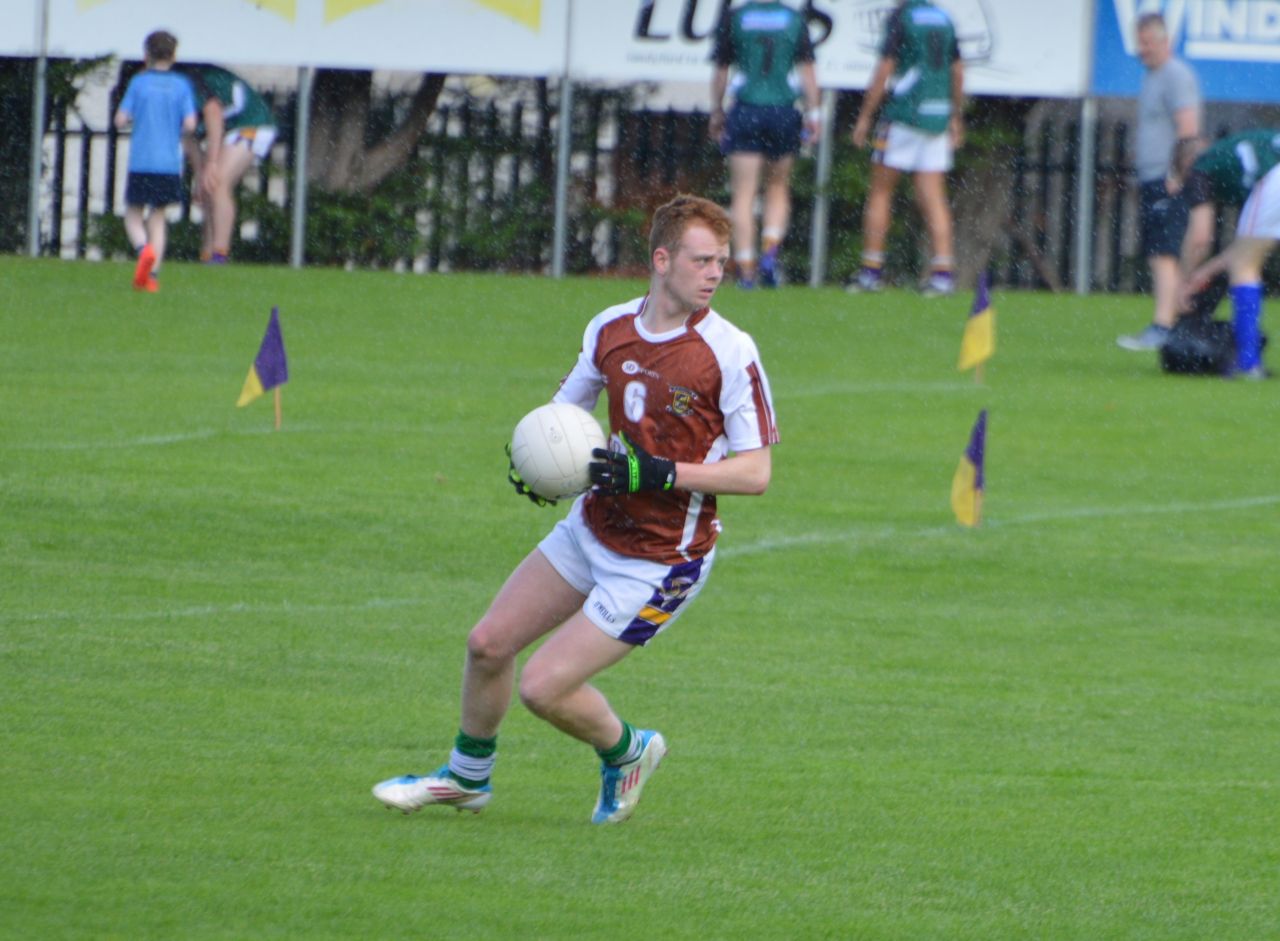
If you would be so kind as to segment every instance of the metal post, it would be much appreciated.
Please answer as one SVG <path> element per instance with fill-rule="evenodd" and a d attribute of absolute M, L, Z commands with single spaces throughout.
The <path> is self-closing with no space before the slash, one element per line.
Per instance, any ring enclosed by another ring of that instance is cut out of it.
<path fill-rule="evenodd" d="M 827 89 L 822 92 L 821 105 L 821 130 L 818 145 L 815 173 L 815 200 L 813 209 L 811 235 L 810 286 L 816 288 L 823 284 L 828 260 L 829 228 L 830 179 L 834 146 L 833 129 L 835 90 Z"/>
<path fill-rule="evenodd" d="M 309 123 L 315 66 L 301 66 L 298 71 L 298 87 L 295 117 L 293 203 L 291 230 L 290 263 L 292 268 L 303 268 L 305 261 L 305 237 Z"/>
<path fill-rule="evenodd" d="M 1076 256 L 1075 292 L 1079 295 L 1087 295 L 1091 289 L 1094 233 L 1095 182 L 1094 171 L 1096 164 L 1097 132 L 1097 100 L 1091 96 L 1082 100 L 1079 136 L 1076 206 L 1077 219 L 1075 252 Z"/>
<path fill-rule="evenodd" d="M 560 93 L 558 139 L 555 187 L 555 215 L 551 275 L 558 280 L 564 276 L 567 235 L 567 204 L 570 155 L 572 143 L 572 98 L 571 59 L 573 0 L 569 0 L 566 12 L 564 65 Z"/>
<path fill-rule="evenodd" d="M 1093 79 L 1095 54 L 1097 39 L 1097 4 L 1088 4 L 1085 15 L 1088 19 L 1086 30 L 1088 41 L 1085 54 L 1085 76 L 1089 86 L 1082 101 L 1078 153 L 1077 194 L 1076 267 L 1075 290 L 1078 295 L 1088 295 L 1092 284 L 1093 268 L 1095 189 L 1095 176 L 1097 144 L 1097 100 L 1089 94 Z"/>
<path fill-rule="evenodd" d="M 40 188 L 43 164 L 43 146 L 47 76 L 48 14 L 48 0 L 36 0 L 38 8 L 37 45 L 38 51 L 33 92 L 33 101 L 30 152 L 27 231 L 27 248 L 29 256 L 38 257 L 40 248 L 39 231 Z M 54 225 L 60 224 L 60 220 L 54 219 Z"/>

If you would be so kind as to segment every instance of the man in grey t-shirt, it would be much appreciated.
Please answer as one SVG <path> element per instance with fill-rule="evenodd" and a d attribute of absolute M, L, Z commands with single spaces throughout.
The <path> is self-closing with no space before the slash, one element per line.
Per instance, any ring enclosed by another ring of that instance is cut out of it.
<path fill-rule="evenodd" d="M 1187 206 L 1169 180 L 1172 157 L 1178 142 L 1199 137 L 1202 129 L 1202 104 L 1198 80 L 1189 66 L 1173 54 L 1164 18 L 1158 12 L 1142 15 L 1137 22 L 1138 55 L 1147 70 L 1140 89 L 1134 161 L 1140 187 L 1142 249 L 1150 267 L 1155 303 L 1153 322 L 1138 335 L 1118 337 L 1119 346 L 1133 350 L 1156 349 L 1163 345 L 1177 316 L 1177 300 L 1181 278 L 1179 256 L 1188 218 Z"/>

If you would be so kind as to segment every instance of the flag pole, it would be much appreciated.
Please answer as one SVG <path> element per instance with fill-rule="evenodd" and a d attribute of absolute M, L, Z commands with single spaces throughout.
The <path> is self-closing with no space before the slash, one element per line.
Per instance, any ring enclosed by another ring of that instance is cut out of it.
<path fill-rule="evenodd" d="M 980 386 L 984 385 L 984 363 L 980 363 L 975 366 L 974 374 L 975 384 Z"/>
<path fill-rule="evenodd" d="M 281 386 L 276 386 L 274 390 L 275 426 L 275 430 L 280 431 L 282 424 Z"/>
<path fill-rule="evenodd" d="M 974 497 L 974 528 L 980 527 L 982 520 L 983 498 L 983 492 L 980 490 L 975 492 Z"/>

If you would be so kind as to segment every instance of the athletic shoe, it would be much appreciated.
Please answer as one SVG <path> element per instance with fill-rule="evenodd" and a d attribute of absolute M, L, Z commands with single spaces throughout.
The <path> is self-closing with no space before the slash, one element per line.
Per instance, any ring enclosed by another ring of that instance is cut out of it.
<path fill-rule="evenodd" d="M 922 295 L 930 298 L 950 296 L 955 292 L 954 276 L 948 273 L 933 273 L 921 288 Z"/>
<path fill-rule="evenodd" d="M 1168 339 L 1170 329 L 1153 323 L 1147 326 L 1141 333 L 1134 335 L 1123 335 L 1117 338 L 1117 345 L 1124 349 L 1134 351 L 1157 350 L 1164 346 Z"/>
<path fill-rule="evenodd" d="M 883 287 L 883 279 L 882 274 L 863 268 L 855 278 L 846 283 L 845 288 L 848 293 L 872 293 L 881 291 Z"/>
<path fill-rule="evenodd" d="M 1265 366 L 1259 365 L 1247 370 L 1234 370 L 1227 376 L 1231 379 L 1249 381 L 1261 381 L 1271 378 L 1271 373 Z"/>
<path fill-rule="evenodd" d="M 739 277 L 736 281 L 736 286 L 741 290 L 754 290 L 756 287 L 756 283 L 754 279 L 750 278 Z"/>
<path fill-rule="evenodd" d="M 147 244 L 140 251 L 133 278 L 133 287 L 137 290 L 146 290 L 154 266 L 157 260 L 156 252 L 151 245 Z"/>
<path fill-rule="evenodd" d="M 152 293 L 158 292 L 160 290 L 158 281 L 154 276 L 150 276 L 140 290 Z"/>
<path fill-rule="evenodd" d="M 759 283 L 762 288 L 773 289 L 780 286 L 780 277 L 777 264 L 778 258 L 776 250 L 772 250 L 761 255 L 758 268 Z"/>
<path fill-rule="evenodd" d="M 644 784 L 657 768 L 667 750 L 664 738 L 660 733 L 650 730 L 638 730 L 642 745 L 640 756 L 635 760 L 619 766 L 601 765 L 601 793 L 591 819 L 594 824 L 622 823 L 631 816 L 639 801 Z"/>
<path fill-rule="evenodd" d="M 447 765 L 428 776 L 405 775 L 384 781 L 374 786 L 372 790 L 373 796 L 389 808 L 397 809 L 408 814 L 430 804 L 438 804 L 478 813 L 486 806 L 492 796 L 491 785 L 486 784 L 478 788 L 466 787 L 449 774 Z"/>

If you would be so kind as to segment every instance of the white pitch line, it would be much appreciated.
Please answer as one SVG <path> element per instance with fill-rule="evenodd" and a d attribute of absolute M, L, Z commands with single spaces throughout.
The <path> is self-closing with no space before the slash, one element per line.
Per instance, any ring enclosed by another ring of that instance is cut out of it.
<path fill-rule="evenodd" d="M 901 381 L 884 381 L 882 382 L 837 382 L 795 387 L 788 387 L 785 394 L 777 397 L 780 402 L 795 398 L 802 398 L 852 394 L 907 393 L 968 393 L 982 388 L 971 382 L 947 381 L 919 382 Z"/>
<path fill-rule="evenodd" d="M 1212 501 L 1137 505 L 1106 507 L 1080 507 L 1011 516 L 984 519 L 983 527 L 997 528 L 1035 523 L 1127 516 L 1152 516 L 1251 509 L 1259 507 L 1280 505 L 1280 494 Z M 720 551 L 724 556 L 735 557 L 805 547 L 839 545 L 854 546 L 896 537 L 931 538 L 955 533 L 959 527 L 954 525 L 908 528 L 887 525 L 870 529 L 851 528 L 838 532 L 812 532 L 789 536 L 771 537 L 740 545 L 727 545 Z"/>
<path fill-rule="evenodd" d="M 418 606 L 430 603 L 428 598 L 407 599 L 372 599 L 362 602 L 334 605 L 281 603 L 263 604 L 240 602 L 224 605 L 202 605 L 142 612 L 106 614 L 94 611 L 44 612 L 26 615 L 0 616 L 0 624 L 30 624 L 52 621 L 135 622 L 189 618 L 205 618 L 230 615 L 322 614 L 337 611 L 358 611 Z"/>

